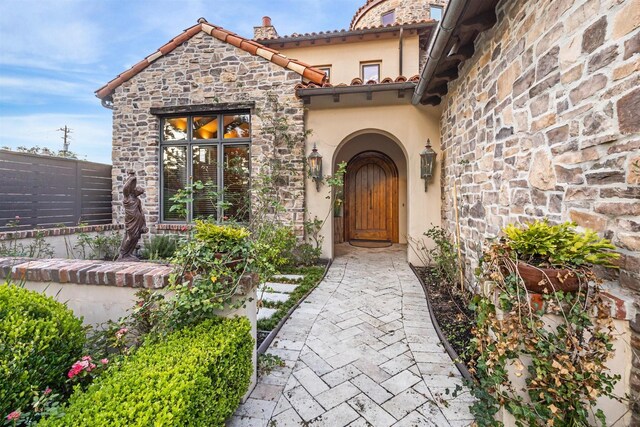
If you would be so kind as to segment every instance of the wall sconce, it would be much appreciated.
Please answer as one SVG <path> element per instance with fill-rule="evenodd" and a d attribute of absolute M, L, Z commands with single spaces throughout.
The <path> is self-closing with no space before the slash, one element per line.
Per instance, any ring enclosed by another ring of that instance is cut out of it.
<path fill-rule="evenodd" d="M 424 150 L 420 153 L 421 161 L 421 165 L 420 172 L 421 178 L 425 180 L 425 192 L 427 192 L 428 184 L 429 179 L 433 176 L 434 173 L 436 156 L 437 156 L 436 152 L 431 148 L 430 139 L 428 139 Z"/>
<path fill-rule="evenodd" d="M 315 181 L 317 191 L 320 191 L 320 185 L 322 181 L 323 177 L 322 172 L 322 156 L 319 154 L 315 142 L 311 153 L 308 157 L 308 161 L 310 177 Z"/>

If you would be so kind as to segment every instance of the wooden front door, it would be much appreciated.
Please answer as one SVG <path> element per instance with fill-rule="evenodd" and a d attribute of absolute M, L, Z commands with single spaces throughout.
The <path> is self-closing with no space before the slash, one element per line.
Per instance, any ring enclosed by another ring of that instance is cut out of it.
<path fill-rule="evenodd" d="M 396 165 L 389 157 L 382 153 L 371 151 L 358 154 L 348 163 L 345 179 L 345 240 L 365 240 L 398 242 L 398 173 Z"/>

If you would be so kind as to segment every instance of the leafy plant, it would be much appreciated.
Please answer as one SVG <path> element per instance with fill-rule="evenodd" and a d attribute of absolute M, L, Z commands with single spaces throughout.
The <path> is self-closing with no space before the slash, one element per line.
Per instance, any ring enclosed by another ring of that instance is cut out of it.
<path fill-rule="evenodd" d="M 441 281 L 450 287 L 454 288 L 459 285 L 460 271 L 458 265 L 456 247 L 449 232 L 441 227 L 434 226 L 423 233 L 432 243 L 420 239 L 416 239 L 409 237 L 409 242 L 411 247 L 423 264 L 432 267 L 437 280 Z"/>
<path fill-rule="evenodd" d="M 479 426 L 497 426 L 494 416 L 503 406 L 515 417 L 518 426 L 589 426 L 589 415 L 594 414 L 601 426 L 606 426 L 605 414 L 599 409 L 595 409 L 597 398 L 604 397 L 620 399 L 613 394 L 613 387 L 620 378 L 609 373 L 606 363 L 613 355 L 614 329 L 609 306 L 600 295 L 600 281 L 590 268 L 583 267 L 584 279 L 591 285 L 573 293 L 553 292 L 542 295 L 543 302 L 531 302 L 510 256 L 510 243 L 495 243 L 484 253 L 479 275 L 482 284 L 496 288 L 485 293 L 494 297 L 476 295 L 471 306 L 477 316 L 471 348 L 474 362 L 471 370 L 477 382 L 472 385 L 472 393 L 477 399 L 471 409 Z M 508 366 L 514 366 L 515 376 L 525 378 L 526 399 L 511 381 Z M 555 314 L 551 323 L 547 321 L 550 312 Z"/>
<path fill-rule="evenodd" d="M 286 362 L 278 356 L 268 353 L 258 354 L 258 366 L 257 371 L 259 376 L 264 376 L 269 375 L 274 368 L 279 367 L 284 367 Z"/>
<path fill-rule="evenodd" d="M 48 387 L 41 391 L 33 391 L 31 404 L 22 409 L 14 411 L 6 416 L 2 425 L 14 427 L 21 427 L 34 426 L 38 424 L 40 420 L 49 417 L 57 417 L 63 414 L 61 404 L 63 397 L 61 394 L 55 392 Z"/>
<path fill-rule="evenodd" d="M 87 427 L 117 425 L 136 426 L 163 425 L 188 426 L 221 426 L 237 407 L 249 384 L 252 368 L 251 356 L 254 344 L 250 332 L 250 325 L 247 319 L 236 318 L 224 320 L 208 320 L 192 328 L 186 328 L 170 334 L 163 340 L 145 343 L 135 354 L 125 359 L 118 369 L 110 369 L 96 380 L 85 392 L 78 389 L 74 392 L 62 417 L 50 417 L 41 422 L 39 426 L 68 426 Z"/>
<path fill-rule="evenodd" d="M 119 254 L 119 250 L 122 240 L 122 236 L 120 232 L 112 233 L 105 233 L 101 232 L 93 236 L 85 232 L 80 232 L 78 235 L 77 241 L 74 248 L 81 259 L 115 260 Z"/>
<path fill-rule="evenodd" d="M 149 260 L 166 260 L 172 258 L 177 250 L 178 246 L 178 239 L 176 236 L 168 235 L 153 235 L 143 247 L 141 253 L 142 258 Z"/>
<path fill-rule="evenodd" d="M 0 241 L 0 256 L 42 258 L 51 258 L 54 253 L 53 246 L 46 241 L 44 232 L 36 230 L 33 241 L 26 246 L 20 241 L 18 232 L 20 225 L 20 217 L 16 216 L 14 220 L 8 222 L 6 225 L 11 230 L 7 235 L 5 240 Z"/>
<path fill-rule="evenodd" d="M 44 390 L 47 386 L 59 392 L 66 391 L 66 373 L 73 362 L 81 353 L 85 338 L 82 321 L 74 316 L 71 310 L 52 298 L 9 283 L 0 285 L 0 415 L 4 418 L 10 412 L 17 410 L 25 411 L 32 400 L 34 391 Z"/>
<path fill-rule="evenodd" d="M 503 229 L 506 238 L 506 242 L 513 251 L 515 256 L 522 261 L 541 267 L 563 266 L 574 267 L 593 265 L 602 265 L 610 267 L 614 266 L 613 261 L 620 257 L 618 253 L 610 252 L 616 248 L 608 240 L 600 238 L 593 230 L 587 230 L 581 233 L 575 230 L 576 224 L 571 221 L 556 225 L 550 225 L 547 220 L 521 225 L 510 224 Z"/>

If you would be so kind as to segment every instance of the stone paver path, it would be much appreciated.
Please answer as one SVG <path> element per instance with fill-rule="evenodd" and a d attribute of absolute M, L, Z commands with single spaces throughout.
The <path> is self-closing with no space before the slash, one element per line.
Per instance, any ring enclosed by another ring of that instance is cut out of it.
<path fill-rule="evenodd" d="M 324 280 L 285 324 L 267 352 L 278 355 L 286 361 L 286 366 L 274 369 L 269 375 L 262 376 L 247 402 L 240 406 L 230 422 L 231 426 L 371 426 L 468 426 L 473 420 L 468 408 L 472 398 L 467 392 L 453 399 L 451 392 L 462 383 L 460 375 L 440 343 L 430 320 L 423 290 L 406 261 L 406 246 L 398 245 L 383 249 L 364 249 L 341 245 L 337 257 Z"/>

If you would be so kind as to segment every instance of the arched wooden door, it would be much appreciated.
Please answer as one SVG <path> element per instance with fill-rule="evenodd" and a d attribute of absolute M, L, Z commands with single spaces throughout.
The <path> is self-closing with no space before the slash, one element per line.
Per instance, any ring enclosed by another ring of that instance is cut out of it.
<path fill-rule="evenodd" d="M 396 165 L 389 157 L 382 153 L 373 151 L 367 151 L 356 156 L 348 163 L 345 179 L 345 237 L 346 241 L 355 240 L 361 240 L 398 242 L 398 171 Z"/>

